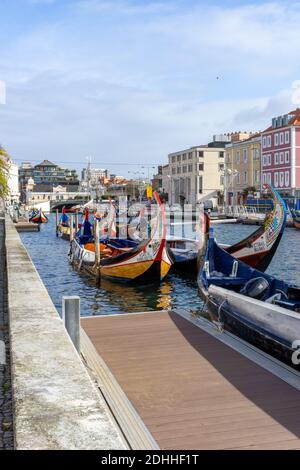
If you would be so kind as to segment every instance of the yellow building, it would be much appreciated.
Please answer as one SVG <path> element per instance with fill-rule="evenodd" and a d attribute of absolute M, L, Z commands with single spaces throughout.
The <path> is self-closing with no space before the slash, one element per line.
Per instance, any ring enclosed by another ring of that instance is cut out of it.
<path fill-rule="evenodd" d="M 241 140 L 233 141 L 226 146 L 225 171 L 225 180 L 224 182 L 226 198 L 226 203 L 230 205 L 238 205 L 244 203 L 249 191 L 256 190 L 260 190 L 261 186 L 261 133 L 256 133 L 245 139 Z"/>

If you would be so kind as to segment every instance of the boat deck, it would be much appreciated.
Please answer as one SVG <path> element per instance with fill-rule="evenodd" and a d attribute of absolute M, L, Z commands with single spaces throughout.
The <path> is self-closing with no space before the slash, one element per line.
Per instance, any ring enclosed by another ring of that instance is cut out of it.
<path fill-rule="evenodd" d="M 300 375 L 290 372 L 296 388 L 235 350 L 187 319 L 176 313 L 167 311 L 82 318 L 83 335 L 88 337 L 98 358 L 105 363 L 109 371 L 114 377 L 140 417 L 149 433 L 161 449 L 300 449 Z M 98 372 L 101 376 L 101 363 Z"/>

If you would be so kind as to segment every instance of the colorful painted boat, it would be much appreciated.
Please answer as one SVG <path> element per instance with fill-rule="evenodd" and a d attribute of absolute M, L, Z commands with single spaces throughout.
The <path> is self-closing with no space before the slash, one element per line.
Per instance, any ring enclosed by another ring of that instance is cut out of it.
<path fill-rule="evenodd" d="M 56 232 L 57 236 L 61 238 L 66 240 L 70 240 L 70 235 L 71 231 L 70 224 L 70 218 L 67 213 L 67 211 L 65 207 L 63 207 L 62 212 L 62 214 L 58 224 Z"/>
<path fill-rule="evenodd" d="M 221 328 L 227 330 L 293 367 L 299 368 L 300 366 L 292 363 L 292 357 L 295 350 L 295 341 L 300 340 L 300 287 L 289 284 L 265 273 L 259 271 L 238 260 L 224 250 L 216 242 L 211 228 L 206 251 L 198 277 L 199 293 L 205 301 L 212 320 Z"/>
<path fill-rule="evenodd" d="M 70 256 L 72 261 L 81 266 L 85 267 L 87 271 L 99 278 L 103 277 L 112 280 L 126 282 L 158 282 L 164 279 L 168 272 L 173 262 L 172 257 L 166 246 L 166 223 L 164 209 L 157 193 L 153 193 L 158 206 L 158 213 L 150 237 L 138 244 L 129 240 L 125 240 L 102 237 L 100 241 L 100 262 L 98 266 L 96 264 L 96 253 L 91 224 L 87 222 L 83 224 L 83 233 L 71 242 Z"/>
<path fill-rule="evenodd" d="M 29 219 L 30 222 L 38 224 L 43 224 L 48 222 L 48 219 L 41 209 L 40 209 L 32 215 Z"/>
<path fill-rule="evenodd" d="M 236 258 L 261 271 L 265 271 L 268 267 L 276 251 L 286 225 L 286 207 L 284 202 L 276 190 L 265 184 L 265 189 L 271 193 L 273 201 L 273 210 L 267 214 L 263 224 L 253 233 L 241 241 L 233 245 L 229 246 L 221 245 L 226 251 Z M 194 249 L 192 246 L 192 240 L 186 239 L 177 240 L 168 242 L 175 256 L 174 269 L 183 270 L 193 272 L 197 271 L 198 241 L 194 239 Z M 208 218 L 206 223 L 210 223 Z"/>
<path fill-rule="evenodd" d="M 292 209 L 291 208 L 291 212 L 293 220 L 293 224 L 295 228 L 300 229 L 300 211 Z"/>

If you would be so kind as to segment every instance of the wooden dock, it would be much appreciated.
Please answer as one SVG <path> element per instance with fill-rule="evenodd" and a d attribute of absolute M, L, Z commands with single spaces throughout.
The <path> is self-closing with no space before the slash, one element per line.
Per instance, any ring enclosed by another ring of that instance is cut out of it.
<path fill-rule="evenodd" d="M 81 322 L 83 354 L 113 412 L 132 448 L 191 449 L 300 449 L 300 375 L 274 360 L 250 347 L 248 354 L 246 345 L 221 333 L 209 333 L 211 327 L 204 328 L 176 313 L 167 311 L 83 318 Z M 223 343 L 228 337 L 228 344 Z"/>
<path fill-rule="evenodd" d="M 31 222 L 25 221 L 19 221 L 14 224 L 15 227 L 18 232 L 38 232 L 40 229 L 39 225 Z"/>

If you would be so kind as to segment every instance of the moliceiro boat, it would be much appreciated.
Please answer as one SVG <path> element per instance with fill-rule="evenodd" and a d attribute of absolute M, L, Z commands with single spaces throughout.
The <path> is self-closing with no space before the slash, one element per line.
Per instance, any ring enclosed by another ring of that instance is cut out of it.
<path fill-rule="evenodd" d="M 62 213 L 62 214 L 57 227 L 56 234 L 59 237 L 66 240 L 70 240 L 71 229 L 70 224 L 70 218 L 66 212 L 66 208 L 64 207 L 63 206 Z"/>
<path fill-rule="evenodd" d="M 199 293 L 205 301 L 212 320 L 220 327 L 229 331 L 296 369 L 300 370 L 299 361 L 295 360 L 295 353 L 300 344 L 300 288 L 252 268 L 222 249 L 216 242 L 211 228 L 205 254 L 202 260 L 202 267 L 198 276 Z"/>
<path fill-rule="evenodd" d="M 112 280 L 126 282 L 159 282 L 166 276 L 173 262 L 172 257 L 166 246 L 166 223 L 164 209 L 157 193 L 153 193 L 158 206 L 157 215 L 152 225 L 151 233 L 148 239 L 144 240 L 137 244 L 133 241 L 107 237 L 99 237 L 99 226 L 97 220 L 95 223 L 94 233 L 92 233 L 92 226 L 88 220 L 83 223 L 81 235 L 72 240 L 70 250 L 70 255 L 71 261 L 99 279 L 103 277 Z"/>
<path fill-rule="evenodd" d="M 271 193 L 273 204 L 273 209 L 267 215 L 263 223 L 256 231 L 234 245 L 229 246 L 221 245 L 223 249 L 236 258 L 261 271 L 265 271 L 268 267 L 276 251 L 286 225 L 286 208 L 284 202 L 276 190 L 266 184 L 263 189 Z M 169 247 L 171 248 L 175 258 L 174 269 L 183 270 L 194 272 L 197 270 L 197 262 L 199 246 L 199 241 L 188 239 L 173 239 L 170 237 L 167 241 Z"/>
<path fill-rule="evenodd" d="M 29 218 L 29 222 L 40 224 L 47 223 L 48 221 L 48 219 L 41 209 L 34 211 L 33 212 Z"/>

